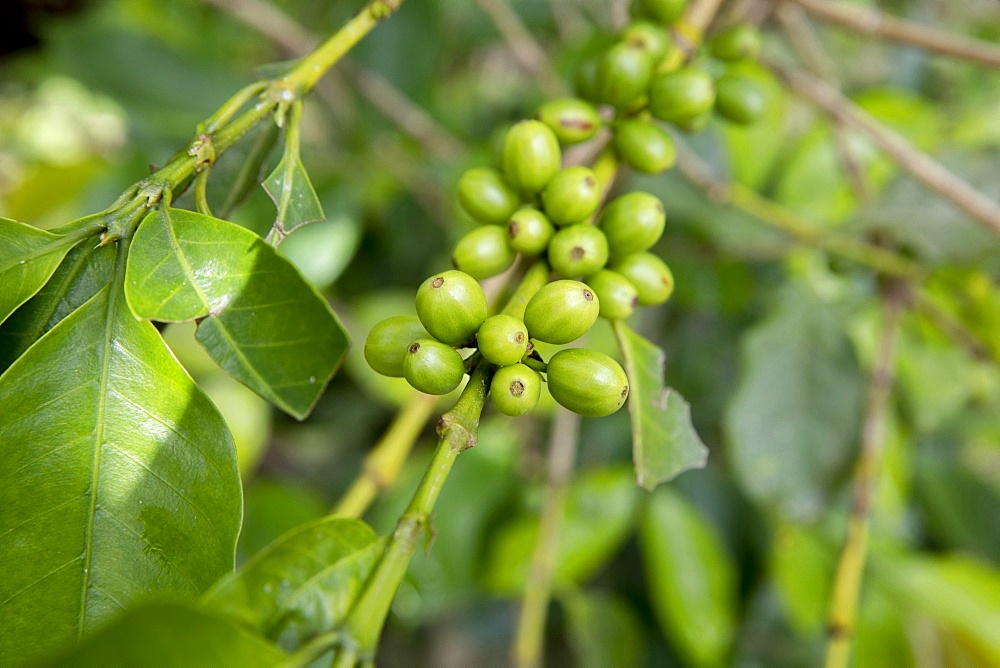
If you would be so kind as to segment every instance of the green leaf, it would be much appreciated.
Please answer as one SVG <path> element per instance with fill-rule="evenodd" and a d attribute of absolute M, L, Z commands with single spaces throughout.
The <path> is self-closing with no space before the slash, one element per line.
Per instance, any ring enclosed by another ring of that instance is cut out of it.
<path fill-rule="evenodd" d="M 186 666 L 191 665 L 272 666 L 283 665 L 289 658 L 274 645 L 249 631 L 233 620 L 211 614 L 192 603 L 172 602 L 155 602 L 132 608 L 73 649 L 41 665 L 90 667 L 97 666 Z"/>
<path fill-rule="evenodd" d="M 637 483 L 648 491 L 687 470 L 705 467 L 709 451 L 697 435 L 691 422 L 689 405 L 677 391 L 663 386 L 665 355 L 661 349 L 632 330 L 622 321 L 615 321 L 614 330 L 623 355 L 630 386 L 628 407 L 632 425 L 633 459 Z"/>
<path fill-rule="evenodd" d="M 0 285 L 4 286 L 0 292 L 0 323 L 7 319 L 10 314 L 35 294 L 49 279 L 71 247 L 82 238 L 78 235 L 62 236 L 5 218 L 0 217 L 0 238 L 3 242 L 0 246 Z"/>
<path fill-rule="evenodd" d="M 331 517 L 326 517 L 293 529 L 254 556 L 236 572 L 217 583 L 203 598 L 206 603 L 246 622 L 290 651 L 317 634 L 330 631 L 343 620 L 379 557 L 384 546 L 370 527 L 359 520 Z"/>
<path fill-rule="evenodd" d="M 301 276 L 294 267 L 254 233 L 232 223 L 190 211 L 165 209 L 150 213 L 137 230 L 128 259 L 126 292 L 130 307 L 141 318 L 175 322 L 202 318 L 196 336 L 216 362 L 234 377 L 283 410 L 301 420 L 309 414 L 347 352 L 348 336 L 324 299 Z"/>
<path fill-rule="evenodd" d="M 811 519 L 824 507 L 829 491 L 852 460 L 861 413 L 863 383 L 855 356 L 835 310 L 802 291 L 787 291 L 770 317 L 753 328 L 744 340 L 742 375 L 724 420 L 730 443 L 730 462 L 735 478 L 755 501 L 771 506 L 781 514 L 796 519 Z"/>
<path fill-rule="evenodd" d="M 712 526 L 676 492 L 666 486 L 653 493 L 640 524 L 640 539 L 645 573 L 649 586 L 651 600 L 661 627 L 674 646 L 691 665 L 722 665 L 735 638 L 738 593 L 736 566 Z"/>
<path fill-rule="evenodd" d="M 48 281 L 40 291 L 12 314 L 0 327 L 0 372 L 7 368 L 37 340 L 60 321 L 87 301 L 111 280 L 116 253 L 115 245 L 95 246 L 88 243 L 81 243 L 68 252 Z"/>
<path fill-rule="evenodd" d="M 638 494 L 630 474 L 625 469 L 606 469 L 587 472 L 571 483 L 566 504 L 565 518 L 559 535 L 553 583 L 556 590 L 585 582 L 610 560 L 621 547 L 634 525 Z M 522 591 L 527 581 L 532 557 L 539 534 L 539 519 L 536 512 L 513 519 L 499 532 L 490 549 L 486 569 L 486 580 L 490 588 L 500 593 L 516 595 Z"/>
<path fill-rule="evenodd" d="M 119 611 L 133 599 L 154 592 L 200 593 L 232 568 L 241 512 L 241 489 L 232 440 L 221 416 L 173 357 L 151 323 L 137 320 L 125 305 L 121 290 L 109 285 L 54 327 L 0 377 L 0 537 L 0 563 L 4 563 L 4 577 L 0 581 L 0 634 L 4 659 L 15 662 L 37 651 L 78 637 Z"/>
<path fill-rule="evenodd" d="M 880 585 L 887 587 L 896 601 L 919 611 L 931 619 L 938 625 L 955 633 L 964 644 L 979 656 L 982 665 L 1000 665 L 1000 598 L 1000 572 L 994 565 L 960 556 L 932 557 L 909 555 L 892 555 L 875 553 L 872 559 L 872 566 Z"/>
<path fill-rule="evenodd" d="M 280 224 L 288 234 L 298 227 L 325 218 L 324 212 L 306 171 L 297 154 L 290 161 L 287 152 L 275 169 L 262 184 L 264 188 L 277 207 L 276 225 Z"/>
<path fill-rule="evenodd" d="M 611 593 L 599 592 L 575 592 L 564 595 L 562 601 L 566 610 L 568 636 L 579 666 L 635 666 L 644 665 L 643 648 L 647 645 L 639 618 L 624 599 Z"/>
<path fill-rule="evenodd" d="M 799 634 L 803 636 L 820 632 L 827 620 L 831 584 L 835 575 L 835 554 L 807 529 L 791 523 L 778 523 L 773 530 L 773 538 L 769 547 L 769 571 L 774 582 L 775 592 L 783 607 L 785 617 Z"/>

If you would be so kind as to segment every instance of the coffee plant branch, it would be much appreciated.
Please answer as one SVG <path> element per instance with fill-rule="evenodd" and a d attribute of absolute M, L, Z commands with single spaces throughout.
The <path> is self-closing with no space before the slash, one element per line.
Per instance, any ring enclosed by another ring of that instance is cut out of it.
<path fill-rule="evenodd" d="M 887 281 L 883 286 L 882 296 L 883 316 L 882 329 L 868 387 L 866 404 L 861 428 L 859 453 L 854 475 L 852 501 L 847 529 L 833 584 L 828 621 L 828 639 L 825 668 L 846 668 L 850 663 L 852 645 L 854 641 L 862 579 L 867 553 L 873 501 L 877 488 L 883 460 L 887 414 L 899 345 L 901 323 L 905 308 L 910 299 L 909 286 L 900 281 Z"/>
<path fill-rule="evenodd" d="M 1000 47 L 988 42 L 942 31 L 920 25 L 891 16 L 877 10 L 848 4 L 823 0 L 783 0 L 799 5 L 810 13 L 824 20 L 863 34 L 873 35 L 916 46 L 922 49 L 971 61 L 990 67 L 1000 67 Z"/>
<path fill-rule="evenodd" d="M 564 97 L 567 93 L 566 87 L 552 67 L 547 54 L 510 6 L 505 0 L 477 0 L 477 5 L 493 22 L 515 59 L 528 74 L 534 76 L 539 87 L 549 98 Z"/>

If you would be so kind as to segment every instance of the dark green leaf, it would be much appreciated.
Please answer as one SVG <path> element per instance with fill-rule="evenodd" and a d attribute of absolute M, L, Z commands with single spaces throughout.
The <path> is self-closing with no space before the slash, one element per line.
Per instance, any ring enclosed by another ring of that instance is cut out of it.
<path fill-rule="evenodd" d="M 98 246 L 85 241 L 69 251 L 43 288 L 32 298 L 11 315 L 9 319 L 0 326 L 0 371 L 5 369 L 47 331 L 93 296 L 98 290 L 109 282 L 113 271 L 116 249 L 114 245 Z"/>
<path fill-rule="evenodd" d="M 271 643 L 252 633 L 233 620 L 211 614 L 192 603 L 170 602 L 156 602 L 133 608 L 75 648 L 42 665 L 91 667 L 98 666 L 278 666 L 288 660 L 288 656 Z"/>
<path fill-rule="evenodd" d="M 732 558 L 709 523 L 676 492 L 666 486 L 656 491 L 650 499 L 640 525 L 640 535 L 645 574 L 649 585 L 651 599 L 661 627 L 676 649 L 693 665 L 722 665 L 730 650 L 736 631 L 737 572 Z"/>
<path fill-rule="evenodd" d="M 632 330 L 622 321 L 615 321 L 614 329 L 625 363 L 630 385 L 628 407 L 632 424 L 633 460 L 637 484 L 651 491 L 659 484 L 670 480 L 686 470 L 705 467 L 709 452 L 696 433 L 690 419 L 690 406 L 676 390 L 663 386 L 665 356 L 662 350 Z"/>
<path fill-rule="evenodd" d="M 579 666 L 635 666 L 644 665 L 642 648 L 646 645 L 641 623 L 626 601 L 612 594 L 600 592 L 575 592 L 563 596 L 562 600 L 567 614 L 568 635 Z"/>
<path fill-rule="evenodd" d="M 812 518 L 824 507 L 829 491 L 853 457 L 860 418 L 863 383 L 854 353 L 834 310 L 800 291 L 786 293 L 773 314 L 749 333 L 744 341 L 742 375 L 725 419 L 730 445 L 730 461 L 735 477 L 754 500 L 768 505 L 787 516 L 800 519 Z"/>
<path fill-rule="evenodd" d="M 287 154 L 263 183 L 263 187 L 277 207 L 277 216 L 276 223 L 280 222 L 287 234 L 293 231 L 296 227 L 325 218 L 323 210 L 305 169 L 297 155 L 290 163 Z"/>
<path fill-rule="evenodd" d="M 13 661 L 78 636 L 121 610 L 131 599 L 153 592 L 199 593 L 232 568 L 241 512 L 241 490 L 233 443 L 220 414 L 174 359 L 151 323 L 136 320 L 125 304 L 123 292 L 108 285 L 52 329 L 0 377 L 0 532 L 0 559 L 6 571 L 0 581 L 0 629 L 6 659 Z"/>
<path fill-rule="evenodd" d="M 578 585 L 586 581 L 618 551 L 634 525 L 638 493 L 630 474 L 621 468 L 589 471 L 571 483 L 566 505 L 565 518 L 560 530 L 553 582 L 556 589 L 573 584 Z M 526 583 L 539 531 L 539 519 L 536 513 L 514 519 L 499 532 L 491 547 L 486 567 L 486 580 L 491 588 L 501 593 L 516 594 L 522 591 Z"/>
<path fill-rule="evenodd" d="M 0 324 L 22 304 L 34 295 L 49 279 L 71 247 L 81 239 L 79 235 L 58 235 L 12 220 L 0 217 L 0 267 Z"/>
<path fill-rule="evenodd" d="M 360 520 L 326 517 L 301 526 L 287 533 L 253 557 L 234 574 L 220 581 L 205 596 L 206 603 L 248 623 L 265 635 L 280 642 L 285 649 L 294 649 L 313 636 L 331 630 L 343 620 L 384 547 L 372 529 Z"/>
<path fill-rule="evenodd" d="M 295 268 L 254 233 L 228 222 L 189 211 L 166 209 L 151 213 L 138 228 L 129 256 L 125 290 L 131 307 L 139 317 L 163 321 L 183 321 L 202 318 L 196 336 L 210 354 L 226 371 L 286 412 L 301 420 L 308 415 L 347 352 L 348 336 L 324 299 L 301 276 Z"/>

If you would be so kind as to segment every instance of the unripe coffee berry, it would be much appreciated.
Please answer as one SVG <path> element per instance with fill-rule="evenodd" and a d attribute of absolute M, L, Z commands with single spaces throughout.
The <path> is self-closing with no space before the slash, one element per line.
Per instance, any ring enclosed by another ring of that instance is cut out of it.
<path fill-rule="evenodd" d="M 524 193 L 532 194 L 541 191 L 560 169 L 561 156 L 558 141 L 552 130 L 542 122 L 534 120 L 526 120 L 517 123 L 508 130 L 504 138 L 501 153 L 501 165 L 507 181 L 518 190 Z"/>
<path fill-rule="evenodd" d="M 477 279 L 482 279 L 497 275 L 510 267 L 515 258 L 515 253 L 508 243 L 507 229 L 493 225 L 484 225 L 468 232 L 457 242 L 452 255 L 452 263 L 455 268 Z"/>
<path fill-rule="evenodd" d="M 622 41 L 636 47 L 641 48 L 650 54 L 654 68 L 666 55 L 672 46 L 672 42 L 666 30 L 659 25 L 648 21 L 636 21 L 629 25 L 620 37 Z"/>
<path fill-rule="evenodd" d="M 553 132 L 561 144 L 566 145 L 578 143 L 588 140 L 594 136 L 601 125 L 601 119 L 593 105 L 581 99 L 575 98 L 563 98 L 548 101 L 540 107 L 537 115 L 539 120 L 547 125 Z"/>
<path fill-rule="evenodd" d="M 654 19 L 662 23 L 672 23 L 682 16 L 687 6 L 688 0 L 636 0 L 632 4 L 632 10 L 635 15 L 649 17 Z"/>
<path fill-rule="evenodd" d="M 577 67 L 574 74 L 574 91 L 579 97 L 591 102 L 600 103 L 597 91 L 597 76 L 598 58 L 592 57 L 581 62 Z"/>
<path fill-rule="evenodd" d="M 524 321 L 530 336 L 543 342 L 562 345 L 583 336 L 592 327 L 598 317 L 600 306 L 597 296 L 589 286 L 578 281 L 562 279 L 544 285 L 528 302 L 525 308 Z"/>
<path fill-rule="evenodd" d="M 555 400 L 564 407 L 583 416 L 598 417 L 609 415 L 615 412 L 624 404 L 629 392 L 628 379 L 623 369 L 615 360 L 600 352 L 581 348 L 561 350 L 554 354 L 548 363 L 546 372 L 549 391 Z"/>
<path fill-rule="evenodd" d="M 709 43 L 709 52 L 718 59 L 730 62 L 757 58 L 761 49 L 761 35 L 755 26 L 745 23 L 739 23 L 726 28 L 711 39 Z"/>
<path fill-rule="evenodd" d="M 544 213 L 533 208 L 526 208 L 516 211 L 510 218 L 507 229 L 509 245 L 514 250 L 528 256 L 538 255 L 546 249 L 555 231 L 554 226 Z"/>
<path fill-rule="evenodd" d="M 653 61 L 649 52 L 643 48 L 626 42 L 621 42 L 614 45 L 599 57 L 597 68 L 596 93 L 599 101 L 621 108 L 626 108 L 636 101 L 645 91 L 649 85 L 653 70 Z"/>
<path fill-rule="evenodd" d="M 726 119 L 739 124 L 749 124 L 757 120 L 764 112 L 766 104 L 763 90 L 758 82 L 751 77 L 740 73 L 731 72 L 723 75 L 716 83 L 717 95 L 715 102 L 715 110 L 721 116 Z"/>
<path fill-rule="evenodd" d="M 629 166 L 638 171 L 646 173 L 660 173 L 672 167 L 676 159 L 676 151 L 673 139 L 665 129 L 650 121 L 638 119 L 624 120 L 615 127 L 614 146 L 616 152 Z"/>
<path fill-rule="evenodd" d="M 373 370 L 382 375 L 392 377 L 403 377 L 403 363 L 408 345 L 418 338 L 427 337 L 427 333 L 416 316 L 394 316 L 381 321 L 374 326 L 369 332 L 364 345 L 364 357 Z"/>
<path fill-rule="evenodd" d="M 541 380 L 539 374 L 526 365 L 518 363 L 513 365 L 500 368 L 495 373 L 491 382 L 490 395 L 494 406 L 503 414 L 515 417 L 529 413 L 538 403 L 541 387 Z"/>
<path fill-rule="evenodd" d="M 665 302 L 673 292 L 674 284 L 672 273 L 669 268 L 659 257 L 647 252 L 641 252 L 626 256 L 612 263 L 609 268 L 625 276 L 636 288 L 640 305 L 656 305 Z"/>
<path fill-rule="evenodd" d="M 605 233 L 611 257 L 619 257 L 648 249 L 661 237 L 665 224 L 665 212 L 661 201 L 656 197 L 648 193 L 635 191 L 615 198 L 602 211 L 599 221 L 599 227 Z"/>
<path fill-rule="evenodd" d="M 567 278 L 592 274 L 604 267 L 608 260 L 609 254 L 608 244 L 604 234 L 598 227 L 582 223 L 561 229 L 551 239 L 548 250 L 549 265 L 560 275 Z"/>
<path fill-rule="evenodd" d="M 529 341 L 528 331 L 524 323 L 515 317 L 503 314 L 499 314 L 487 318 L 479 329 L 477 335 L 478 349 L 486 359 L 494 364 L 501 366 L 508 366 L 518 363 L 527 352 Z"/>
<path fill-rule="evenodd" d="M 600 201 L 600 191 L 595 174 L 591 169 L 581 166 L 572 166 L 558 172 L 547 185 L 542 193 L 543 207 L 548 218 L 557 226 L 570 225 L 584 220 L 595 211 Z"/>
<path fill-rule="evenodd" d="M 459 204 L 473 219 L 484 223 L 503 224 L 519 205 L 519 196 L 496 169 L 474 168 L 468 170 L 460 177 L 457 188 Z"/>
<path fill-rule="evenodd" d="M 627 318 L 633 313 L 639 303 L 637 290 L 633 284 L 621 274 L 607 269 L 604 269 L 586 278 L 587 285 L 591 287 L 598 296 L 600 305 L 599 316 L 609 320 L 618 320 Z"/>
<path fill-rule="evenodd" d="M 713 81 L 707 73 L 694 67 L 688 66 L 660 76 L 652 82 L 649 92 L 649 109 L 653 116 L 659 119 L 680 124 L 685 123 L 711 110 L 715 99 L 715 90 Z"/>
<path fill-rule="evenodd" d="M 471 276 L 461 271 L 449 270 L 432 276 L 424 281 L 418 289 L 415 302 L 417 314 L 426 331 L 440 341 L 451 346 L 459 346 L 469 341 L 486 318 L 488 309 L 486 297 L 479 283 Z"/>
<path fill-rule="evenodd" d="M 453 348 L 436 340 L 428 338 L 421 338 L 410 343 L 406 351 L 403 365 L 404 377 L 412 387 L 427 394 L 440 395 L 450 392 L 458 387 L 464 375 L 464 363 L 458 352 Z"/>

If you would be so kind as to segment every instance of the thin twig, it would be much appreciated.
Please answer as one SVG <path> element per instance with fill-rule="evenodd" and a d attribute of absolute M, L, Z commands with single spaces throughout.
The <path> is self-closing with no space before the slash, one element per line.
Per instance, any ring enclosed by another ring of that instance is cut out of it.
<path fill-rule="evenodd" d="M 968 60 L 992 67 L 1000 67 L 1000 47 L 992 43 L 923 26 L 891 16 L 876 10 L 840 2 L 828 2 L 824 0 L 786 0 L 797 4 L 818 17 L 866 35 L 874 35 L 913 45 L 925 50 Z"/>
<path fill-rule="evenodd" d="M 551 596 L 552 581 L 557 562 L 561 529 L 564 520 L 567 492 L 576 457 L 580 419 L 578 415 L 567 410 L 559 409 L 554 418 L 549 446 L 546 487 L 537 539 L 524 592 L 513 654 L 514 663 L 520 668 L 534 668 L 541 665 L 544 648 L 544 629 Z"/>
<path fill-rule="evenodd" d="M 549 97 L 561 97 L 567 94 L 566 87 L 559 78 L 554 69 L 548 56 L 506 0 L 477 0 L 477 5 L 491 20 L 497 28 L 514 57 L 525 71 L 537 79 L 540 89 Z"/>
<path fill-rule="evenodd" d="M 836 573 L 830 607 L 826 668 L 844 668 L 848 666 L 854 637 L 861 583 L 867 552 L 873 497 L 876 491 L 883 459 L 886 419 L 898 348 L 901 318 L 908 298 L 906 286 L 900 282 L 890 282 L 883 298 L 884 318 L 877 356 L 870 380 L 861 434 L 860 450 L 855 472 L 853 497 L 847 531 Z"/>
<path fill-rule="evenodd" d="M 915 294 L 914 305 L 917 312 L 926 318 L 938 330 L 964 349 L 973 358 L 979 360 L 989 360 L 1000 365 L 1000 354 L 981 339 L 956 318 L 932 300 L 923 290 Z"/>
<path fill-rule="evenodd" d="M 968 183 L 916 147 L 896 132 L 888 128 L 851 102 L 837 90 L 809 75 L 774 63 L 769 63 L 774 72 L 794 91 L 820 108 L 837 121 L 857 129 L 897 162 L 900 167 L 994 232 L 1000 235 L 1000 206 Z"/>
<path fill-rule="evenodd" d="M 780 3 L 775 12 L 778 22 L 795 52 L 810 71 L 831 86 L 839 90 L 843 87 L 836 72 L 834 63 L 829 57 L 802 7 L 787 3 Z M 833 123 L 833 132 L 838 155 L 853 191 L 860 201 L 865 202 L 871 200 L 872 190 L 866 179 L 856 151 L 851 145 L 843 123 Z"/>
<path fill-rule="evenodd" d="M 912 278 L 919 278 L 924 271 L 918 264 L 891 251 L 856 238 L 820 229 L 791 210 L 738 183 L 721 180 L 713 174 L 707 164 L 682 141 L 675 140 L 677 151 L 677 168 L 686 179 L 704 192 L 709 201 L 730 205 L 769 226 L 781 230 L 800 243 L 819 248 L 871 267 L 882 273 L 890 275 Z"/>

